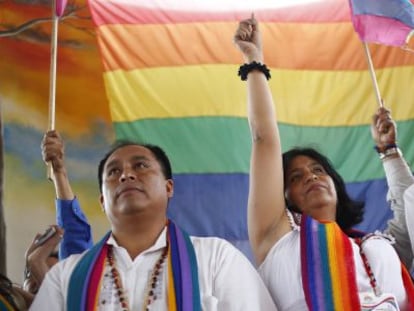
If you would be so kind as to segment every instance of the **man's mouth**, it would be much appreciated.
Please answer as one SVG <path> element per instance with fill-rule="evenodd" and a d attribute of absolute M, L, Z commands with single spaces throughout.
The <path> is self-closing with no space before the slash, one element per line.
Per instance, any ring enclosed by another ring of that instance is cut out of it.
<path fill-rule="evenodd" d="M 122 195 L 128 194 L 136 192 L 143 192 L 143 190 L 137 187 L 127 187 L 122 189 L 117 193 L 117 197 L 120 197 Z"/>

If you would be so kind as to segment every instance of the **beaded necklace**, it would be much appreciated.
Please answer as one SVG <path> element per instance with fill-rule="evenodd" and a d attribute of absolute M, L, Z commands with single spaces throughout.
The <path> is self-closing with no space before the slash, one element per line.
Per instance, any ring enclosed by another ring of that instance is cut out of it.
<path fill-rule="evenodd" d="M 149 311 L 149 307 L 157 298 L 155 291 L 158 281 L 158 279 L 161 274 L 163 266 L 168 254 L 168 243 L 154 266 L 150 277 L 148 281 L 147 292 L 146 298 L 144 298 L 144 304 L 143 311 Z M 115 259 L 112 245 L 108 245 L 107 259 L 110 269 L 110 275 L 113 280 L 114 285 L 116 294 L 118 298 L 123 311 L 128 311 L 130 310 L 127 297 L 120 278 L 120 275 L 116 267 Z"/>

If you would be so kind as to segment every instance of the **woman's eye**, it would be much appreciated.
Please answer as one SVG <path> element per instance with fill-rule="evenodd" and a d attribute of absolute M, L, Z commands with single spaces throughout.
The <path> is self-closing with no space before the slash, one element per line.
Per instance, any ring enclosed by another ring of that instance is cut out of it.
<path fill-rule="evenodd" d="M 324 169 L 321 167 L 315 167 L 314 170 L 316 173 L 324 173 Z"/>

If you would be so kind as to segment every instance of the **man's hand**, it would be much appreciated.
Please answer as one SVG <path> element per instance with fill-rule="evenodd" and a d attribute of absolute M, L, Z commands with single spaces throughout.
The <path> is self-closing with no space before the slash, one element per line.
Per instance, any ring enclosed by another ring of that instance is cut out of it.
<path fill-rule="evenodd" d="M 43 235 L 41 234 L 36 234 L 31 244 L 27 250 L 25 256 L 26 260 L 25 277 L 23 285 L 23 289 L 33 294 L 37 292 L 43 280 L 45 275 L 49 270 L 58 260 L 51 260 L 50 256 L 53 253 L 63 236 L 63 229 L 59 228 L 58 226 L 54 225 L 55 233 L 48 239 L 41 244 L 38 239 Z"/>
<path fill-rule="evenodd" d="M 47 164 L 48 162 L 52 164 L 54 174 L 65 172 L 66 173 L 65 169 L 64 160 L 64 144 L 62 139 L 57 131 L 51 130 L 46 133 L 43 138 L 41 143 L 42 157 Z"/>
<path fill-rule="evenodd" d="M 372 119 L 371 130 L 372 137 L 376 145 L 380 150 L 384 150 L 387 145 L 394 144 L 396 143 L 397 132 L 396 125 L 394 121 L 391 117 L 390 110 L 383 107 L 380 107 L 374 115 Z"/>

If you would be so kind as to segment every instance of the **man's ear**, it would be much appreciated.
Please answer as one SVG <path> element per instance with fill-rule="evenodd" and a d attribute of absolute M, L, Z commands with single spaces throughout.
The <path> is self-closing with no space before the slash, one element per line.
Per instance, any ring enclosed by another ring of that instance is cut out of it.
<path fill-rule="evenodd" d="M 174 183 L 172 179 L 168 179 L 166 182 L 166 186 L 167 196 L 168 198 L 172 198 L 174 193 Z"/>
<path fill-rule="evenodd" d="M 105 204 L 104 199 L 102 194 L 100 194 L 100 198 L 99 199 L 102 211 L 105 213 Z"/>
<path fill-rule="evenodd" d="M 284 197 L 287 204 L 289 204 L 290 200 L 289 202 L 289 193 L 287 189 L 286 189 L 284 193 Z"/>

